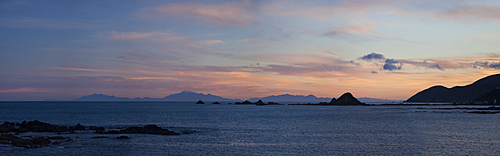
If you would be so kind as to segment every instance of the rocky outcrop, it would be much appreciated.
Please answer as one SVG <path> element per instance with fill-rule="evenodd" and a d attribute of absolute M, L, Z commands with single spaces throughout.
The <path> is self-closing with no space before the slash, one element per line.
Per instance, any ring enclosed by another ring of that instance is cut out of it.
<path fill-rule="evenodd" d="M 19 147 L 32 148 L 37 148 L 45 146 L 49 146 L 52 142 L 46 137 L 38 137 L 26 139 L 23 139 L 11 134 L 1 134 L 0 137 L 0 143 L 5 144 L 9 144 L 13 146 Z"/>
<path fill-rule="evenodd" d="M 158 125 L 146 125 L 148 126 L 140 127 L 130 127 L 124 130 L 122 130 L 123 133 L 128 134 L 150 134 L 167 135 L 179 135 L 181 134 L 156 126 Z"/>
<path fill-rule="evenodd" d="M 233 104 L 255 104 L 247 100 L 243 101 L 245 102 L 237 102 Z"/>
<path fill-rule="evenodd" d="M 76 130 L 86 130 L 86 128 L 78 123 L 76 126 L 68 126 L 70 127 L 62 126 L 58 126 L 38 121 L 39 120 L 35 120 L 33 121 L 24 121 L 21 123 L 17 123 L 5 122 L 1 125 L 0 126 L 0 133 L 16 132 L 20 133 L 29 132 L 72 132 Z"/>
<path fill-rule="evenodd" d="M 264 105 L 265 103 L 261 100 L 259 100 L 254 104 L 259 105 Z"/>
<path fill-rule="evenodd" d="M 443 86 L 434 86 L 419 92 L 409 98 L 406 102 L 445 102 L 464 103 L 468 103 L 472 102 L 477 98 L 482 95 L 487 93 L 494 89 L 500 89 L 500 73 L 495 75 L 491 75 L 481 79 L 471 84 L 464 86 L 456 86 L 452 88 L 447 88 Z"/>
<path fill-rule="evenodd" d="M 100 134 L 144 134 L 167 135 L 180 135 L 180 134 L 160 127 L 156 125 L 147 125 L 143 127 L 131 126 L 133 127 L 128 127 L 122 130 L 110 130 L 108 131 L 103 127 L 88 126 L 88 127 L 78 124 L 75 126 L 66 127 L 53 125 L 35 120 L 36 121 L 24 121 L 21 123 L 4 122 L 4 123 L 0 125 L 0 133 L 5 133 L 0 135 L 0 144 L 7 144 L 18 147 L 32 148 L 36 148 L 45 146 L 49 146 L 51 144 L 56 145 L 60 143 L 59 141 L 52 142 L 51 140 L 64 140 L 71 141 L 71 139 L 65 137 L 59 136 L 42 137 L 28 138 L 21 138 L 16 136 L 10 133 L 15 133 L 17 136 L 19 133 L 30 132 L 57 132 L 57 134 L 63 133 L 68 134 L 73 134 L 75 130 L 82 130 L 80 131 L 89 130 L 95 130 L 95 133 Z M 130 139 L 126 136 L 121 136 L 116 139 Z M 106 136 L 100 136 L 96 137 L 91 138 L 97 138 L 108 137 Z"/>
<path fill-rule="evenodd" d="M 333 98 L 329 104 L 332 105 L 366 105 L 358 100 L 349 92 L 342 94 L 338 99 Z"/>
<path fill-rule="evenodd" d="M 196 102 L 196 104 L 205 104 L 202 100 L 198 100 L 200 101 Z"/>

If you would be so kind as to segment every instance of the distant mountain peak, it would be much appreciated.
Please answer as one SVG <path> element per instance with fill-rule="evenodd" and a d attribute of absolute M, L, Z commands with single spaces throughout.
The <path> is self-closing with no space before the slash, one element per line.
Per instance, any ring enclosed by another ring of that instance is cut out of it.
<path fill-rule="evenodd" d="M 95 93 L 90 95 L 86 95 L 76 99 L 73 99 L 73 101 L 195 101 L 199 100 L 210 101 L 243 101 L 239 99 L 230 99 L 210 94 L 197 93 L 192 91 L 182 91 L 182 92 L 171 94 L 162 98 L 152 98 L 148 97 L 140 98 L 139 97 L 131 99 L 126 97 L 117 97 L 113 95 L 99 94 Z"/>
<path fill-rule="evenodd" d="M 75 99 L 72 100 L 75 101 L 117 101 L 130 100 L 130 98 L 122 97 L 117 97 L 113 95 L 109 95 L 101 94 L 94 93 L 94 94 L 83 96 L 79 98 Z"/>

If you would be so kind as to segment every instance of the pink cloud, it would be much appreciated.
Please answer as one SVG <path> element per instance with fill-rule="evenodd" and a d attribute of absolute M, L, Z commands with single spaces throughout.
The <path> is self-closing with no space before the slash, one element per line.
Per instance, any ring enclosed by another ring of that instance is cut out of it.
<path fill-rule="evenodd" d="M 0 93 L 7 93 L 22 92 L 52 92 L 50 91 L 46 91 L 41 89 L 35 88 L 21 88 L 17 89 L 13 89 L 5 90 L 0 90 Z"/>
<path fill-rule="evenodd" d="M 0 18 L 0 26 L 4 27 L 23 28 L 35 28 L 56 29 L 84 29 L 91 28 L 92 26 L 85 23 L 70 21 L 65 21 L 49 19 L 33 18 L 19 17 L 21 18 Z"/>
<path fill-rule="evenodd" d="M 373 33 L 371 31 L 378 26 L 374 24 L 362 25 L 360 25 L 359 23 L 354 25 L 348 26 L 339 26 L 331 28 L 332 30 L 325 33 L 322 35 L 334 37 L 337 36 L 347 35 L 360 34 L 369 36 L 377 38 L 385 38 L 381 36 Z"/>
<path fill-rule="evenodd" d="M 139 40 L 144 39 L 148 40 L 161 41 L 174 41 L 183 40 L 187 38 L 174 35 L 170 33 L 160 32 L 148 32 L 144 33 L 138 32 L 123 32 L 111 31 L 109 37 L 113 39 L 124 40 Z"/>
<path fill-rule="evenodd" d="M 461 18 L 477 18 L 488 19 L 498 21 L 500 21 L 500 8 L 499 6 L 479 5 L 471 5 L 473 6 L 468 6 L 458 7 L 451 9 L 445 12 L 439 14 L 438 16 L 448 17 Z"/>
<path fill-rule="evenodd" d="M 206 40 L 204 41 L 200 41 L 195 43 L 189 44 L 188 45 L 188 46 L 195 47 L 209 47 L 214 46 L 218 44 L 222 44 L 226 43 L 220 40 Z"/>
<path fill-rule="evenodd" d="M 192 19 L 200 20 L 210 24 L 227 25 L 246 26 L 250 25 L 251 21 L 255 19 L 253 11 L 248 10 L 251 4 L 248 2 L 227 2 L 229 3 L 215 4 L 191 3 L 186 3 L 168 4 L 162 5 L 155 7 L 151 7 L 143 9 L 138 13 L 138 16 L 147 19 L 152 19 L 161 20 L 165 19 L 169 17 L 174 17 L 191 20 Z"/>

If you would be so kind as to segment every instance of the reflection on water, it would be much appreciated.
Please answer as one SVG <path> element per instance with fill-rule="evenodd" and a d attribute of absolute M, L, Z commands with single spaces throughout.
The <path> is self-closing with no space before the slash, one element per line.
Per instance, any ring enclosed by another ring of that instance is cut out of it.
<path fill-rule="evenodd" d="M 411 106 L 285 106 L 219 105 L 197 105 L 193 103 L 137 102 L 90 102 L 20 102 L 14 103 L 2 102 L 0 106 L 0 121 L 20 122 L 24 120 L 38 120 L 57 125 L 74 125 L 78 123 L 82 125 L 112 127 L 141 126 L 152 124 L 178 132 L 189 130 L 194 133 L 177 136 L 168 136 L 137 134 L 127 135 L 133 139 L 125 140 L 114 139 L 114 134 L 107 138 L 90 138 L 97 135 L 90 132 L 80 132 L 76 134 L 63 134 L 74 140 L 57 145 L 35 149 L 26 149 L 0 145 L 0 155 L 167 155 L 496 155 L 500 154 L 499 114 L 438 113 L 431 111 L 424 111 Z M 21 134 L 25 135 L 52 135 L 50 134 Z"/>

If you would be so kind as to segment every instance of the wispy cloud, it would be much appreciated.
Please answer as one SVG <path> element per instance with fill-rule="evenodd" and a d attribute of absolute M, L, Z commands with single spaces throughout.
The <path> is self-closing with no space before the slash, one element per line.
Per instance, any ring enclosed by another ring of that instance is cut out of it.
<path fill-rule="evenodd" d="M 53 91 L 48 91 L 36 88 L 19 88 L 17 89 L 12 89 L 4 90 L 0 90 L 0 93 L 13 93 L 28 92 L 51 92 Z"/>
<path fill-rule="evenodd" d="M 146 40 L 165 41 L 177 41 L 186 39 L 186 37 L 177 36 L 171 33 L 159 32 L 124 32 L 110 31 L 109 33 L 109 37 L 113 39 L 122 40 L 140 40 L 144 39 Z"/>
<path fill-rule="evenodd" d="M 214 46 L 218 44 L 222 44 L 226 43 L 220 40 L 204 40 L 206 41 L 201 41 L 194 43 L 188 44 L 189 46 L 194 47 L 209 47 Z"/>
<path fill-rule="evenodd" d="M 84 29 L 91 28 L 92 26 L 88 24 L 86 24 L 82 22 L 69 21 L 65 21 L 49 19 L 35 18 L 24 17 L 20 17 L 18 18 L 0 18 L 0 27 L 22 28 L 30 28 L 51 29 Z"/>
<path fill-rule="evenodd" d="M 383 0 L 367 1 L 354 0 L 350 1 L 334 2 L 336 4 L 312 6 L 310 5 L 315 3 L 302 4 L 293 2 L 285 1 L 278 1 L 264 6 L 264 10 L 269 13 L 273 15 L 282 16 L 303 16 L 316 19 L 324 19 L 322 20 L 330 19 L 333 17 L 341 17 L 350 14 L 350 15 L 363 14 L 374 8 L 380 7 L 384 7 L 390 5 L 392 5 L 396 2 Z"/>
<path fill-rule="evenodd" d="M 168 20 L 169 17 L 175 17 L 181 19 L 185 19 L 193 21 L 196 20 L 200 20 L 206 23 L 211 24 L 223 25 L 242 26 L 248 26 L 255 19 L 254 14 L 250 9 L 252 5 L 248 0 L 243 2 L 230 2 L 218 4 L 190 3 L 180 3 L 166 4 L 154 7 L 151 7 L 143 9 L 137 13 L 138 16 L 145 19 L 164 20 Z"/>
<path fill-rule="evenodd" d="M 471 5 L 467 6 L 462 6 L 453 8 L 437 14 L 437 16 L 443 17 L 460 18 L 483 19 L 496 21 L 500 21 L 500 6 L 480 5 Z"/>

